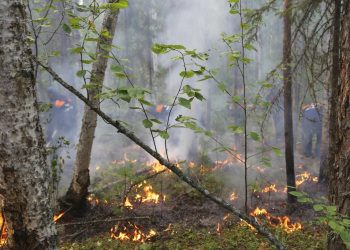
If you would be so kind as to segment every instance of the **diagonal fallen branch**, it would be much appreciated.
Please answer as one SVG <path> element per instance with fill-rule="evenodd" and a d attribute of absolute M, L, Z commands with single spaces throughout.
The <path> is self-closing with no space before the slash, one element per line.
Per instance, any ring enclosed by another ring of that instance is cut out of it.
<path fill-rule="evenodd" d="M 114 120 L 106 114 L 101 110 L 93 106 L 90 101 L 85 97 L 77 90 L 66 82 L 53 71 L 53 69 L 39 61 L 36 57 L 33 57 L 33 60 L 46 70 L 57 82 L 76 96 L 88 106 L 95 112 L 107 123 L 115 127 L 119 133 L 122 133 L 142 148 L 152 156 L 159 161 L 159 163 L 163 165 L 169 169 L 174 173 L 181 179 L 203 195 L 220 206 L 226 209 L 234 214 L 254 227 L 258 232 L 269 240 L 276 248 L 280 250 L 284 250 L 285 248 L 277 238 L 268 230 L 264 226 L 260 225 L 254 217 L 245 214 L 221 198 L 217 197 L 213 195 L 207 190 L 203 187 L 195 182 L 178 168 L 175 164 L 168 161 L 158 153 L 151 148 L 137 137 L 134 133 L 121 124 L 118 120 Z"/>

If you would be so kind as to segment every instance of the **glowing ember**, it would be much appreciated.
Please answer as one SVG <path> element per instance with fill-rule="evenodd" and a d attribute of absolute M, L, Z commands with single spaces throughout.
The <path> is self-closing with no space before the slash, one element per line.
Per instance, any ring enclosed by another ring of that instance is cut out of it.
<path fill-rule="evenodd" d="M 124 206 L 125 207 L 131 209 L 133 209 L 133 206 L 129 200 L 128 197 L 125 199 Z"/>
<path fill-rule="evenodd" d="M 111 238 L 114 239 L 122 241 L 131 241 L 143 243 L 144 242 L 157 234 L 155 230 L 151 229 L 148 234 L 142 232 L 140 228 L 136 225 L 129 222 L 125 225 L 119 225 L 119 224 L 111 228 L 110 233 L 111 231 Z"/>
<path fill-rule="evenodd" d="M 311 173 L 305 171 L 304 173 L 296 175 L 296 185 L 297 187 L 304 183 L 305 182 L 318 182 L 318 177 L 312 176 L 311 177 Z"/>
<path fill-rule="evenodd" d="M 261 192 L 264 193 L 277 192 L 276 184 L 271 184 L 271 185 L 264 188 L 263 188 Z"/>
<path fill-rule="evenodd" d="M 278 226 L 282 228 L 285 232 L 290 233 L 294 232 L 295 231 L 303 229 L 301 223 L 297 222 L 295 223 L 291 223 L 290 218 L 286 216 L 274 216 L 267 212 L 267 210 L 263 208 L 264 209 L 260 209 L 258 206 L 254 211 L 250 213 L 251 216 L 258 217 L 262 216 L 266 218 L 270 225 L 274 227 Z"/>
<path fill-rule="evenodd" d="M 232 192 L 230 196 L 230 200 L 233 201 L 237 199 L 238 199 L 238 195 L 234 192 Z"/>
<path fill-rule="evenodd" d="M 57 214 L 59 215 L 54 215 L 54 220 L 53 218 L 54 222 L 56 222 L 66 213 L 64 212 L 61 213 Z"/>
<path fill-rule="evenodd" d="M 56 106 L 54 107 L 61 108 L 65 103 L 65 101 L 61 100 L 56 100 L 54 105 Z"/>

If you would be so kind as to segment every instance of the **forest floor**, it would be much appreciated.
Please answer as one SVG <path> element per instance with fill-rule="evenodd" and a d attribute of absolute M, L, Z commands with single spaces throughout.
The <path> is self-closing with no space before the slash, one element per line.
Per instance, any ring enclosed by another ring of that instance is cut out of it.
<path fill-rule="evenodd" d="M 57 223 L 60 239 L 60 249 L 178 249 L 274 249 L 267 240 L 256 233 L 250 226 L 216 205 L 201 196 L 169 172 L 154 175 L 161 167 L 154 163 L 141 164 L 136 161 L 127 160 L 115 163 L 100 171 L 92 185 L 94 194 L 89 197 L 90 207 L 80 218 L 73 217 L 67 212 Z M 271 177 L 250 185 L 249 210 L 251 214 L 272 231 L 288 249 L 325 249 L 326 242 L 327 228 L 324 224 L 318 222 L 317 218 L 318 214 L 312 209 L 312 204 L 304 203 L 298 203 L 291 211 L 287 218 L 287 207 L 285 201 L 286 194 L 282 184 L 273 181 L 285 179 L 263 171 L 264 175 Z M 232 180 L 232 176 L 243 176 L 235 168 L 235 163 L 217 163 L 215 168 L 207 168 L 200 164 L 189 163 L 185 171 L 199 182 L 207 187 L 212 193 L 231 201 L 233 205 L 243 210 L 243 195 L 237 185 L 239 178 Z M 314 174 L 304 168 L 310 168 L 314 161 L 306 159 L 298 159 L 304 163 L 298 166 L 297 174 L 298 190 L 304 191 L 312 198 L 316 197 L 321 198 L 325 195 Z M 143 171 L 140 175 L 138 170 L 151 167 L 151 172 Z"/>

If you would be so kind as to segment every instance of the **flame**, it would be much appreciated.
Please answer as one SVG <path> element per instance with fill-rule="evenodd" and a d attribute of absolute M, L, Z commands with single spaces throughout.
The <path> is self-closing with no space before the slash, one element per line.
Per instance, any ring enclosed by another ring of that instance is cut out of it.
<path fill-rule="evenodd" d="M 222 231 L 221 226 L 221 225 L 222 224 L 218 223 L 216 229 L 217 234 L 220 235 L 221 233 L 221 229 Z"/>
<path fill-rule="evenodd" d="M 56 222 L 67 212 L 62 212 L 56 215 L 55 214 L 53 219 L 55 223 Z"/>
<path fill-rule="evenodd" d="M 59 99 L 55 101 L 54 106 L 58 108 L 61 108 L 65 103 L 65 101 L 61 100 L 59 100 Z"/>
<path fill-rule="evenodd" d="M 268 221 L 270 225 L 275 227 L 278 226 L 282 228 L 285 232 L 290 233 L 303 229 L 301 223 L 297 222 L 295 223 L 291 223 L 290 218 L 287 216 L 274 216 L 267 212 L 267 210 L 263 208 L 261 210 L 258 206 L 254 211 L 250 213 L 251 216 L 256 217 L 264 216 Z"/>
<path fill-rule="evenodd" d="M 90 194 L 87 198 L 87 199 L 92 206 L 97 206 L 100 202 L 100 201 L 96 196 L 95 198 L 94 194 Z"/>
<path fill-rule="evenodd" d="M 237 198 L 238 200 L 238 195 L 234 192 L 232 192 L 229 199 L 232 201 L 236 200 Z"/>
<path fill-rule="evenodd" d="M 138 185 L 137 187 L 140 188 L 143 186 L 144 186 L 142 191 L 143 192 L 136 194 L 135 199 L 141 203 L 152 203 L 157 204 L 161 201 L 165 201 L 166 196 L 158 194 L 153 191 L 153 187 L 145 181 L 144 182 Z"/>
<path fill-rule="evenodd" d="M 223 218 L 224 222 L 225 221 L 229 218 L 231 214 L 226 214 Z"/>
<path fill-rule="evenodd" d="M 156 111 L 157 113 L 161 113 L 164 107 L 165 106 L 161 104 L 156 106 Z"/>
<path fill-rule="evenodd" d="M 165 169 L 166 169 L 163 165 L 158 162 L 160 161 L 156 161 L 146 164 L 151 167 L 152 167 L 153 171 L 156 173 L 163 171 Z"/>
<path fill-rule="evenodd" d="M 125 199 L 124 206 L 125 207 L 131 209 L 133 209 L 133 206 L 129 200 L 128 197 Z"/>
<path fill-rule="evenodd" d="M 2 212 L 1 214 L 0 212 L 0 230 L 1 228 L 0 237 L 0 247 L 1 247 L 7 244 L 8 238 L 8 227 L 5 219 Z"/>
<path fill-rule="evenodd" d="M 264 193 L 273 192 L 277 192 L 276 184 L 271 184 L 271 185 L 264 188 L 263 188 L 261 192 Z"/>
<path fill-rule="evenodd" d="M 296 185 L 297 187 L 304 183 L 305 182 L 318 182 L 318 177 L 312 176 L 310 172 L 304 171 L 306 172 L 296 175 Z"/>
<path fill-rule="evenodd" d="M 110 231 L 111 233 L 111 238 L 114 239 L 122 241 L 129 241 L 140 242 L 142 243 L 149 239 L 157 234 L 155 230 L 151 229 L 148 234 L 143 233 L 138 226 L 129 222 L 128 225 L 124 226 L 116 225 L 112 227 Z"/>

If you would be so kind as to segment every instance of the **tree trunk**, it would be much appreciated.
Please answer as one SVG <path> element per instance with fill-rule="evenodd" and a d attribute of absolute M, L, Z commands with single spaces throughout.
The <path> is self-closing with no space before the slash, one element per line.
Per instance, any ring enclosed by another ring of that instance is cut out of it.
<path fill-rule="evenodd" d="M 35 89 L 34 68 L 30 59 L 31 51 L 26 42 L 26 19 L 25 8 L 20 0 L 0 0 L 1 29 L 0 50 L 1 57 L 0 86 L 0 192 L 4 199 L 4 212 L 10 232 L 14 232 L 9 236 L 8 247 L 12 249 L 56 249 L 56 234 L 50 202 L 52 189 L 50 184 L 51 172 L 46 161 L 46 155 L 44 147 L 43 133 L 39 124 L 39 117 Z"/>
<path fill-rule="evenodd" d="M 292 195 L 288 192 L 295 191 L 295 182 L 294 159 L 294 148 L 293 127 L 293 123 L 292 86 L 291 63 L 291 0 L 284 0 L 284 30 L 283 53 L 283 62 L 284 68 L 283 72 L 284 82 L 284 117 L 285 139 L 285 150 L 286 172 L 287 182 L 288 196 L 287 200 L 289 204 L 294 203 L 296 200 L 295 196 Z"/>
<path fill-rule="evenodd" d="M 349 63 L 350 59 L 350 0 L 343 1 L 343 12 L 341 12 L 341 0 L 334 0 L 335 11 L 334 18 L 333 68 L 332 73 L 331 102 L 330 137 L 329 165 L 330 169 L 329 194 L 330 201 L 337 206 L 338 212 L 343 215 L 350 216 L 350 127 L 350 67 Z M 347 249 L 338 234 L 330 233 L 328 237 L 328 249 L 335 250 Z M 338 77 L 340 77 L 340 84 Z"/>
<path fill-rule="evenodd" d="M 77 148 L 76 160 L 75 165 L 73 178 L 64 200 L 69 203 L 75 208 L 79 209 L 84 207 L 86 204 L 86 198 L 88 194 L 88 189 L 90 182 L 89 169 L 91 154 L 95 131 L 97 124 L 97 115 L 89 107 L 85 105 L 79 141 Z M 101 93 L 106 69 L 108 61 L 109 50 L 103 49 L 112 44 L 116 28 L 119 11 L 119 9 L 115 11 L 109 10 L 106 11 L 102 25 L 101 30 L 109 31 L 108 32 L 110 36 L 106 36 L 100 35 L 99 40 L 97 43 L 96 52 L 97 61 L 92 65 L 91 80 L 92 85 L 93 84 L 97 86 L 89 89 L 88 90 L 88 94 L 89 100 L 93 103 L 95 107 L 99 108 L 100 104 L 100 100 L 94 97 L 98 94 Z"/>

